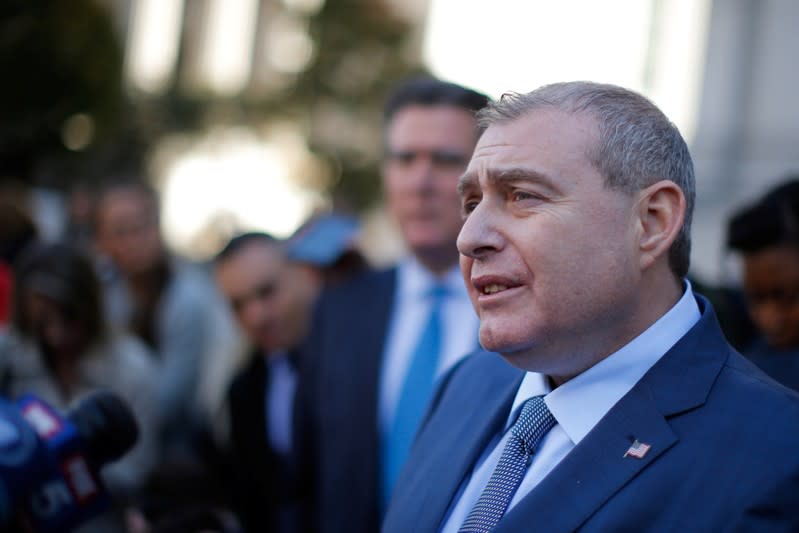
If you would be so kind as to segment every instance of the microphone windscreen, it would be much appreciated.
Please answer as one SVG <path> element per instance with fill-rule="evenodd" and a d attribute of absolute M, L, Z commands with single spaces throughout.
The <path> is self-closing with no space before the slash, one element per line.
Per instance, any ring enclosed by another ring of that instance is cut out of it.
<path fill-rule="evenodd" d="M 115 394 L 108 391 L 96 391 L 81 398 L 70 411 L 67 415 L 76 428 L 84 442 L 89 460 L 98 468 L 123 456 L 127 451 L 131 449 L 138 439 L 139 429 L 134 414 L 124 401 Z"/>

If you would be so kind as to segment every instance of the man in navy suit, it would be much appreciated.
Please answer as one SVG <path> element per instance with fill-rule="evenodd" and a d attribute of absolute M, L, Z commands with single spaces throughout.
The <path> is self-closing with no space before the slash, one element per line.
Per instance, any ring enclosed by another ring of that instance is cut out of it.
<path fill-rule="evenodd" d="M 297 377 L 297 350 L 307 332 L 314 303 L 322 284 L 321 272 L 314 266 L 288 259 L 288 244 L 264 233 L 244 233 L 231 239 L 214 260 L 214 276 L 220 290 L 228 301 L 237 321 L 252 347 L 247 363 L 233 378 L 227 397 L 230 431 L 231 501 L 247 532 L 293 533 L 302 529 L 304 521 L 296 490 L 296 469 L 293 456 L 293 415 Z"/>
<path fill-rule="evenodd" d="M 466 167 L 479 135 L 473 113 L 487 104 L 487 97 L 466 88 L 426 77 L 403 82 L 388 99 L 385 109 L 383 180 L 387 206 L 410 253 L 390 270 L 368 273 L 325 292 L 320 300 L 303 359 L 311 364 L 300 374 L 298 413 L 299 455 L 307 468 L 305 478 L 309 511 L 319 532 L 369 533 L 377 531 L 394 483 L 433 389 L 433 381 L 463 356 L 477 348 L 477 320 L 459 273 L 456 240 L 462 221 L 456 183 Z"/>
<path fill-rule="evenodd" d="M 726 344 L 710 305 L 684 281 L 688 269 L 694 186 L 693 166 L 686 144 L 673 124 L 646 98 L 620 87 L 583 82 L 548 85 L 525 95 L 509 95 L 477 115 L 485 129 L 459 185 L 465 221 L 458 240 L 463 276 L 480 321 L 480 342 L 487 352 L 466 359 L 446 376 L 438 389 L 395 490 L 382 531 L 506 532 L 631 531 L 798 531 L 799 519 L 799 397 L 769 379 Z"/>

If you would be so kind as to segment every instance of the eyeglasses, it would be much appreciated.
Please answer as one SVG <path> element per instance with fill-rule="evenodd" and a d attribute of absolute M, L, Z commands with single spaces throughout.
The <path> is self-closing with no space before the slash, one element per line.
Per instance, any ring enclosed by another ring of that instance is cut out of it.
<path fill-rule="evenodd" d="M 445 150 L 413 151 L 415 150 L 407 150 L 393 151 L 389 150 L 386 154 L 386 161 L 393 162 L 402 165 L 410 165 L 419 159 L 424 158 L 429 159 L 434 166 L 443 167 L 464 167 L 468 162 L 468 156 L 460 152 Z"/>

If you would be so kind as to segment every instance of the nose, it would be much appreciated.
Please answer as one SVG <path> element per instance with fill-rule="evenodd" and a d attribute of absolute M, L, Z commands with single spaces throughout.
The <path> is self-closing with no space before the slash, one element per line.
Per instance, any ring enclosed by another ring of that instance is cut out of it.
<path fill-rule="evenodd" d="M 490 255 L 501 250 L 504 242 L 502 234 L 499 230 L 498 218 L 484 198 L 467 217 L 462 227 L 457 240 L 457 248 L 462 255 L 475 259 L 484 259 Z"/>
<path fill-rule="evenodd" d="M 271 317 L 271 307 L 259 298 L 252 298 L 243 304 L 240 314 L 240 317 L 243 323 L 252 327 L 258 327 L 268 322 Z"/>
<path fill-rule="evenodd" d="M 783 328 L 783 314 L 777 303 L 773 301 L 765 301 L 752 305 L 753 317 L 762 331 L 768 335 L 775 336 L 779 334 Z"/>
<path fill-rule="evenodd" d="M 406 183 L 413 189 L 419 191 L 426 191 L 431 189 L 434 183 L 435 171 L 435 166 L 432 160 L 429 156 L 417 156 L 410 167 Z"/>

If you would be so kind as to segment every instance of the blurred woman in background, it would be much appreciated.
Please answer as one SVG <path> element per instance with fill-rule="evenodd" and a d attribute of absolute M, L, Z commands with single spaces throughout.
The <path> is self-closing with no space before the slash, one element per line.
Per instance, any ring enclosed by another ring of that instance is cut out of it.
<path fill-rule="evenodd" d="M 104 323 L 99 283 L 90 260 L 75 249 L 63 244 L 32 245 L 19 259 L 14 268 L 15 288 L 12 298 L 12 319 L 8 335 L 0 341 L 0 393 L 13 399 L 25 393 L 32 393 L 59 409 L 67 409 L 79 396 L 97 389 L 105 389 L 116 393 L 125 400 L 132 409 L 139 423 L 140 435 L 136 446 L 120 460 L 107 466 L 103 476 L 110 491 L 118 496 L 129 495 L 143 483 L 156 459 L 156 440 L 157 421 L 152 389 L 156 369 L 143 344 L 132 337 L 108 331 Z"/>

